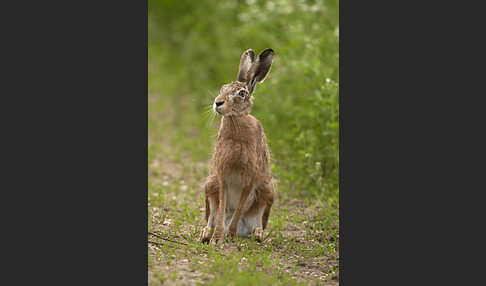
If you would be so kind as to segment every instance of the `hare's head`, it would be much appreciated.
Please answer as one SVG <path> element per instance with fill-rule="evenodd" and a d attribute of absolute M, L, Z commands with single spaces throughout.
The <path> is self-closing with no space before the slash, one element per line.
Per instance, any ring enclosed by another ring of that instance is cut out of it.
<path fill-rule="evenodd" d="M 260 54 L 256 60 L 254 59 L 255 55 L 253 50 L 249 49 L 242 54 L 238 72 L 237 81 L 223 85 L 219 93 L 214 102 L 213 107 L 214 111 L 224 116 L 234 116 L 245 115 L 249 113 L 253 104 L 253 98 L 252 94 L 254 90 L 256 83 L 260 83 L 264 81 L 271 67 L 275 53 L 272 49 L 266 49 Z"/>

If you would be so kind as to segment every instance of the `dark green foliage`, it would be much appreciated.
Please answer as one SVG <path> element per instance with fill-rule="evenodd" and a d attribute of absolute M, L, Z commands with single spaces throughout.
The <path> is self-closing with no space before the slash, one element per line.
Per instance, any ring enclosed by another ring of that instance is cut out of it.
<path fill-rule="evenodd" d="M 240 56 L 246 49 L 253 48 L 257 54 L 266 48 L 274 48 L 276 55 L 273 66 L 265 82 L 257 86 L 254 94 L 255 102 L 252 114 L 261 121 L 264 127 L 273 156 L 273 173 L 279 180 L 279 190 L 293 196 L 319 199 L 334 208 L 338 208 L 338 133 L 339 127 L 338 84 L 339 80 L 338 1 L 300 1 L 290 0 L 268 1 L 251 1 L 167 0 L 163 1 L 149 0 L 149 93 L 162 98 L 163 103 L 149 108 L 167 109 L 174 133 L 170 137 L 185 152 L 191 152 L 196 159 L 209 158 L 217 125 L 208 123 L 209 118 L 203 114 L 208 109 L 222 84 L 236 80 Z M 161 124 L 150 120 L 149 124 Z"/>

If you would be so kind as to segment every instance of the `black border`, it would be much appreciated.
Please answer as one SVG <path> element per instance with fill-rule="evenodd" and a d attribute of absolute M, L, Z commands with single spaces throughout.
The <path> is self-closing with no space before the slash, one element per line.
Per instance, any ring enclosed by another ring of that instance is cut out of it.
<path fill-rule="evenodd" d="M 9 31 L 2 34 L 2 66 L 4 77 L 2 81 L 2 122 L 9 127 L 2 130 L 2 161 L 5 171 L 2 176 L 2 245 L 6 246 L 1 256 L 9 267 L 2 272 L 2 279 L 13 279 L 3 285 L 28 284 L 71 285 L 147 285 L 147 135 L 148 123 L 147 64 L 148 10 L 147 1 L 111 2 L 87 1 L 71 3 L 59 1 L 53 2 L 11 4 L 19 7 L 2 7 L 4 26 Z"/>
<path fill-rule="evenodd" d="M 472 261 L 468 255 L 477 256 L 485 237 L 478 236 L 476 230 L 482 229 L 483 221 L 478 220 L 478 211 L 483 200 L 475 197 L 484 189 L 483 175 L 473 176 L 483 169 L 484 140 L 477 137 L 485 127 L 476 120 L 484 105 L 475 102 L 482 90 L 481 69 L 472 69 L 480 66 L 484 45 L 477 42 L 481 27 L 477 22 L 481 9 L 452 3 L 365 1 L 340 1 L 340 285 L 473 285 L 482 283 L 471 283 L 482 264 Z M 346 229 L 346 245 L 342 242 Z"/>

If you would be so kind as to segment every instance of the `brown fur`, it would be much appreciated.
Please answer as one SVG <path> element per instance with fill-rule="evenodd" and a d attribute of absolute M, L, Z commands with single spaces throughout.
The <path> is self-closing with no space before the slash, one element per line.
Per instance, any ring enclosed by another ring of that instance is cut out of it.
<path fill-rule="evenodd" d="M 202 241 L 209 241 L 211 223 L 209 221 L 212 212 L 216 212 L 216 222 L 211 243 L 220 243 L 224 236 L 224 220 L 228 201 L 239 201 L 228 228 L 229 234 L 234 238 L 241 217 L 255 216 L 262 215 L 261 219 L 252 231 L 258 240 L 261 240 L 263 231 L 258 227 L 266 228 L 270 211 L 274 197 L 274 189 L 271 181 L 270 162 L 270 153 L 262 125 L 256 118 L 249 114 L 253 103 L 253 92 L 256 82 L 263 82 L 270 69 L 274 55 L 273 50 L 268 49 L 261 53 L 258 58 L 254 61 L 254 53 L 251 49 L 243 53 L 238 72 L 238 81 L 223 85 L 215 100 L 214 109 L 223 116 L 220 126 L 212 160 L 212 171 L 204 186 L 206 198 L 206 221 L 209 225 L 203 230 Z M 237 199 L 233 193 L 227 191 L 229 186 L 240 186 L 241 191 Z M 246 206 L 248 197 L 252 198 L 251 205 Z"/>

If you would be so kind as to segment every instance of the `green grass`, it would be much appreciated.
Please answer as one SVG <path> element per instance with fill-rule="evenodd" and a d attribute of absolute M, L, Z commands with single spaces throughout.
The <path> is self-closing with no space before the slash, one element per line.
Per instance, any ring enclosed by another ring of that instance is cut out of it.
<path fill-rule="evenodd" d="M 159 243 L 158 245 L 149 244 L 149 285 L 297 285 L 322 285 L 323 280 L 332 285 L 337 283 L 338 267 L 338 226 L 336 210 L 320 200 L 307 200 L 278 189 L 277 199 L 274 204 L 265 235 L 269 238 L 262 244 L 246 239 L 239 239 L 233 243 L 227 242 L 221 250 L 199 243 L 199 236 L 204 224 L 204 197 L 201 185 L 209 171 L 208 157 L 201 161 L 194 159 L 189 151 L 182 149 L 170 142 L 167 136 L 159 136 L 154 133 L 165 134 L 169 131 L 161 124 L 160 129 L 150 128 L 155 137 L 150 136 L 149 194 L 148 201 L 149 230 L 171 240 L 189 245 L 166 241 L 150 235 L 148 240 Z M 158 117 L 160 113 L 150 111 L 150 121 Z M 180 140 L 191 140 L 181 137 Z"/>
<path fill-rule="evenodd" d="M 149 7 L 149 195 L 149 230 L 169 239 L 189 244 L 173 243 L 150 236 L 150 240 L 159 244 L 149 244 L 149 285 L 300 285 L 337 284 L 339 236 L 338 139 L 338 73 L 338 1 L 218 1 L 217 6 L 210 0 L 192 1 L 187 0 L 161 1 L 149 0 Z M 269 237 L 262 245 L 247 239 L 225 244 L 222 250 L 200 244 L 198 238 L 204 224 L 204 198 L 202 184 L 209 171 L 209 161 L 220 118 L 207 112 L 222 84 L 235 80 L 240 54 L 249 47 L 258 52 L 270 46 L 277 54 L 273 67 L 264 83 L 257 86 L 252 114 L 262 122 L 272 154 L 272 171 L 277 183 L 277 195 L 265 234 Z"/>

